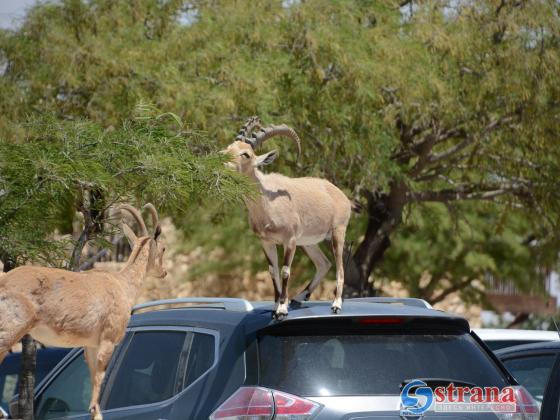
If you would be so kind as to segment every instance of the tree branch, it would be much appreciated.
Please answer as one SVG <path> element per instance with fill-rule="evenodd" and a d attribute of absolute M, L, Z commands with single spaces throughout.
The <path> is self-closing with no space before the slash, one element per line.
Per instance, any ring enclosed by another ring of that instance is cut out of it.
<path fill-rule="evenodd" d="M 472 143 L 473 137 L 467 137 L 457 143 L 453 146 L 440 153 L 431 154 L 426 159 L 428 164 L 436 163 L 446 159 L 452 156 L 461 151 L 467 147 Z"/>
<path fill-rule="evenodd" d="M 446 131 L 438 135 L 434 141 L 433 133 L 430 133 L 422 137 L 421 139 L 414 142 L 406 149 L 398 152 L 391 156 L 391 159 L 400 161 L 401 163 L 405 163 L 412 158 L 416 156 L 420 156 L 423 154 L 428 155 L 432 147 L 436 145 L 452 138 L 466 136 L 466 134 L 462 128 L 455 128 Z M 412 137 L 426 130 L 425 128 L 417 131 L 412 130 L 409 135 Z M 406 143 L 401 140 L 401 144 L 405 144 Z"/>
<path fill-rule="evenodd" d="M 502 9 L 506 4 L 506 0 L 501 0 L 500 3 L 496 9 L 495 13 L 497 17 L 499 15 Z"/>
<path fill-rule="evenodd" d="M 439 162 L 448 158 L 463 150 L 474 142 L 475 137 L 471 135 L 467 135 L 464 131 L 457 131 L 457 136 L 459 133 L 467 136 L 462 140 L 453 146 L 439 153 L 432 154 L 427 157 L 426 160 L 428 164 Z M 481 138 L 487 135 L 491 132 L 515 120 L 519 115 L 519 110 L 511 114 L 508 114 L 492 121 L 485 127 L 480 134 Z M 449 134 L 446 138 L 450 138 Z"/>
<path fill-rule="evenodd" d="M 433 305 L 440 302 L 448 296 L 453 293 L 463 289 L 468 286 L 470 285 L 472 279 L 468 278 L 467 279 L 455 284 L 448 288 L 444 290 L 432 299 L 429 299 L 429 303 Z"/>
<path fill-rule="evenodd" d="M 106 256 L 110 252 L 110 248 L 103 248 L 100 250 L 86 261 L 80 265 L 78 271 L 85 271 L 93 268 L 95 263 L 100 259 Z M 112 242 L 112 246 L 115 247 L 120 241 L 123 237 L 118 235 Z"/>
<path fill-rule="evenodd" d="M 449 159 L 443 164 L 436 166 L 432 166 L 424 173 L 414 178 L 413 177 L 414 181 L 419 182 L 432 181 L 439 178 L 439 176 L 444 174 L 453 169 L 458 169 L 467 170 L 472 168 L 466 165 L 459 165 L 459 161 L 460 162 L 468 158 L 469 154 L 460 154 L 453 157 Z"/>
<path fill-rule="evenodd" d="M 501 156 L 494 154 L 486 154 L 486 157 L 498 163 L 500 163 L 503 161 L 509 162 L 522 167 L 528 167 L 532 169 L 541 169 L 544 165 L 539 165 L 529 160 L 512 156 Z"/>
<path fill-rule="evenodd" d="M 435 140 L 434 145 L 440 144 L 447 140 L 458 137 L 461 138 L 468 136 L 464 129 L 460 126 L 465 123 L 461 123 L 455 127 L 442 132 L 438 134 Z M 423 140 L 419 142 L 414 145 L 415 149 L 413 150 L 419 150 L 426 141 L 424 138 Z"/>
<path fill-rule="evenodd" d="M 446 202 L 462 200 L 491 200 L 499 196 L 507 194 L 518 194 L 527 193 L 529 187 L 525 184 L 500 184 L 502 185 L 484 186 L 473 186 L 475 185 L 462 186 L 452 189 L 445 189 L 437 191 L 429 191 L 407 192 L 407 202 L 424 202 L 428 201 L 435 202 Z"/>
<path fill-rule="evenodd" d="M 84 226 L 78 240 L 75 245 L 67 268 L 71 271 L 79 271 L 80 267 L 80 261 L 83 249 L 89 240 L 91 240 L 95 235 L 101 231 L 101 222 L 103 218 L 103 212 L 98 209 L 99 201 L 102 199 L 102 195 L 99 190 L 82 190 L 78 210 L 83 214 L 84 220 Z"/>
<path fill-rule="evenodd" d="M 105 248 L 101 249 L 101 250 L 91 257 L 86 261 L 80 265 L 77 271 L 85 271 L 93 268 L 95 263 L 100 259 L 107 255 L 109 253 L 109 249 Z"/>
<path fill-rule="evenodd" d="M 75 245 L 73 249 L 71 257 L 68 264 L 68 269 L 71 271 L 79 271 L 79 266 L 82 252 L 84 247 L 88 240 L 90 228 L 86 220 L 84 228 L 81 233 L 78 240 Z"/>

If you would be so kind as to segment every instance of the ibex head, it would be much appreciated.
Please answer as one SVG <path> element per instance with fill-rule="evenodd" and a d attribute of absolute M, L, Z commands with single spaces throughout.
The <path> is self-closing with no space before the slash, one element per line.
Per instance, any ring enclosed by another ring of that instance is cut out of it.
<path fill-rule="evenodd" d="M 162 241 L 158 239 L 161 233 L 161 228 L 157 211 L 150 202 L 143 207 L 151 213 L 153 229 L 153 233 L 149 233 L 145 223 L 141 214 L 137 209 L 127 204 L 120 206 L 121 211 L 126 211 L 134 218 L 140 229 L 138 237 L 131 228 L 125 223 L 123 223 L 123 233 L 128 240 L 134 252 L 135 248 L 146 246 L 148 247 L 148 257 L 147 274 L 154 277 L 162 278 L 167 275 L 163 262 L 163 257 L 165 250 L 165 245 Z"/>
<path fill-rule="evenodd" d="M 230 154 L 233 159 L 225 165 L 239 172 L 247 174 L 253 171 L 253 168 L 269 164 L 274 161 L 278 154 L 276 150 L 260 155 L 255 155 L 255 150 L 266 140 L 276 136 L 283 136 L 288 137 L 295 141 L 298 149 L 298 159 L 301 152 L 300 139 L 294 130 L 285 124 L 262 127 L 260 120 L 256 115 L 248 119 L 236 137 L 234 142 L 227 147 L 223 152 Z M 259 129 L 256 133 L 251 133 L 256 129 Z"/>

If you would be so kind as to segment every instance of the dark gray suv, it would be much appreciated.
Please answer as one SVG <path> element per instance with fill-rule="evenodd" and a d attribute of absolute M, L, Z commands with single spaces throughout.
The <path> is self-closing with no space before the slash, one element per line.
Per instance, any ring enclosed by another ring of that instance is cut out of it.
<path fill-rule="evenodd" d="M 125 338 L 112 358 L 101 395 L 101 405 L 105 419 L 165 420 L 180 419 L 401 419 L 401 388 L 412 380 L 420 378 L 429 385 L 455 383 L 501 388 L 517 384 L 492 352 L 471 332 L 467 320 L 433 309 L 422 300 L 381 298 L 347 299 L 340 314 L 332 315 L 329 302 L 307 302 L 291 309 L 288 318 L 282 321 L 271 320 L 273 304 L 269 302 L 250 302 L 241 299 L 193 298 L 150 302 L 136 307 Z M 76 418 L 88 419 L 87 409 L 90 396 L 89 376 L 80 348 L 70 353 L 38 387 L 36 393 L 36 419 Z M 422 418 L 497 419 L 494 413 L 463 413 L 459 416 L 429 411 Z M 524 406 L 519 406 L 519 419 L 538 419 L 538 414 L 524 416 Z"/>

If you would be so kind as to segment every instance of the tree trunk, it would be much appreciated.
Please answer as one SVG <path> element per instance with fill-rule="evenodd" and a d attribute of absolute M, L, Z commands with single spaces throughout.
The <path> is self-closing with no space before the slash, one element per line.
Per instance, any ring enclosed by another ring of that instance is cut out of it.
<path fill-rule="evenodd" d="M 4 250 L 0 251 L 0 259 L 2 260 L 3 266 L 3 272 L 6 273 L 13 269 L 17 266 L 17 263 L 16 258 L 13 257 L 4 251 L 2 251 Z"/>
<path fill-rule="evenodd" d="M 89 237 L 90 226 L 86 218 L 86 223 L 83 230 L 80 235 L 78 240 L 75 245 L 68 265 L 68 269 L 72 271 L 79 271 L 81 258 L 83 249 L 88 241 Z"/>
<path fill-rule="evenodd" d="M 389 194 L 373 193 L 369 192 L 366 194 L 367 202 L 368 223 L 364 237 L 350 261 L 345 270 L 345 289 L 344 296 L 349 297 L 356 297 L 375 296 L 376 292 L 374 285 L 369 282 L 369 277 L 376 266 L 382 261 L 384 253 L 391 246 L 390 235 L 402 220 L 402 212 L 405 204 L 406 186 L 400 182 L 393 182 Z"/>
<path fill-rule="evenodd" d="M 34 397 L 35 375 L 36 365 L 36 343 L 30 335 L 25 335 L 22 340 L 22 350 L 21 365 L 19 389 L 18 410 L 18 418 L 25 420 L 33 420 L 34 416 L 34 407 L 33 403 Z"/>
<path fill-rule="evenodd" d="M 102 223 L 103 219 L 103 212 L 104 198 L 101 192 L 96 188 L 91 190 L 84 190 L 82 193 L 81 201 L 78 205 L 78 210 L 84 215 L 84 227 L 76 243 L 67 267 L 71 271 L 80 271 L 80 262 L 83 250 L 85 246 L 95 235 L 100 233 L 103 229 Z"/>
<path fill-rule="evenodd" d="M 513 321 L 506 327 L 507 329 L 518 328 L 520 324 L 521 324 L 529 319 L 529 314 L 525 313 L 518 313 L 515 317 Z"/>

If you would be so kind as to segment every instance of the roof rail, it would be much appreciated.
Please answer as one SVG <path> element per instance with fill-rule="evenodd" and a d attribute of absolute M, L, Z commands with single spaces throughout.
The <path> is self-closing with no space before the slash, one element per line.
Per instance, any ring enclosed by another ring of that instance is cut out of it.
<path fill-rule="evenodd" d="M 180 298 L 151 301 L 136 305 L 132 309 L 131 314 L 143 309 L 152 308 L 159 306 L 169 305 L 175 307 L 205 307 L 203 306 L 208 303 L 207 307 L 216 307 L 232 311 L 245 312 L 252 311 L 253 307 L 250 302 L 244 299 L 234 298 L 197 297 L 191 298 Z"/>
<path fill-rule="evenodd" d="M 418 307 L 424 308 L 433 309 L 431 305 L 426 301 L 422 299 L 416 298 L 404 298 L 382 297 L 366 297 L 364 298 L 356 298 L 348 299 L 354 302 L 377 303 L 395 304 L 399 304 L 407 306 Z"/>

